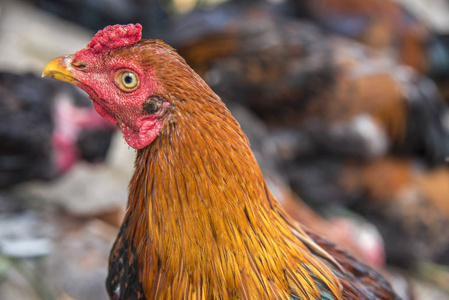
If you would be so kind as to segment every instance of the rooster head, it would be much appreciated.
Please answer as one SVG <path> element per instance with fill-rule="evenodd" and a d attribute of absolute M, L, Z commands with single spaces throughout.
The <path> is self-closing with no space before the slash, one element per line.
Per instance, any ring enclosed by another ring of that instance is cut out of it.
<path fill-rule="evenodd" d="M 117 124 L 122 131 L 126 141 L 133 149 L 140 149 L 146 147 L 158 136 L 170 103 L 163 87 L 158 80 L 155 69 L 162 73 L 164 56 L 172 55 L 173 49 L 159 41 L 153 40 L 141 40 L 142 28 L 140 24 L 109 26 L 98 32 L 86 47 L 72 55 L 67 55 L 56 58 L 49 63 L 45 68 L 42 75 L 74 84 L 85 91 L 93 102 L 96 111 L 106 119 Z"/>

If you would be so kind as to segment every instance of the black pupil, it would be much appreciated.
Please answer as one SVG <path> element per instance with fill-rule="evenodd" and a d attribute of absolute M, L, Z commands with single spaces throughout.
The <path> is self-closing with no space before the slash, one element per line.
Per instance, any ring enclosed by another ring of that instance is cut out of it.
<path fill-rule="evenodd" d="M 129 74 L 126 74 L 124 78 L 124 82 L 127 84 L 131 84 L 133 83 L 133 79 L 132 75 L 128 73 Z"/>

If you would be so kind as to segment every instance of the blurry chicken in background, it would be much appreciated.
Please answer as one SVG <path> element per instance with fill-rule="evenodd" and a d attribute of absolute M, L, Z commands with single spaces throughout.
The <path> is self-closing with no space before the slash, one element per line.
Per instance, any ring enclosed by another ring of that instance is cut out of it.
<path fill-rule="evenodd" d="M 99 209 L 76 199 L 76 195 L 89 188 L 84 182 L 53 196 L 54 200 L 47 197 L 57 186 L 73 177 L 70 171 L 82 161 L 94 163 L 102 162 L 106 157 L 115 127 L 101 117 L 95 112 L 89 99 L 75 88 L 50 80 L 46 80 L 31 74 L 21 75 L 0 71 L 0 264 L 2 265 L 0 291 L 0 299 L 19 299 L 34 300 L 63 299 L 55 296 L 62 291 L 78 297 L 74 299 L 106 299 L 103 283 L 106 271 L 105 267 L 111 243 L 109 236 L 115 237 L 115 231 L 106 221 L 102 221 Z M 69 195 L 88 210 L 93 217 L 87 218 L 74 213 L 62 206 L 65 198 L 60 195 Z M 44 181 L 49 192 L 36 196 L 25 183 L 37 180 Z M 101 178 L 95 178 L 97 186 L 102 182 Z M 107 209 L 114 209 L 110 202 Z M 56 200 L 61 201 L 55 205 Z"/>
<path fill-rule="evenodd" d="M 382 50 L 395 50 L 397 57 L 399 63 L 411 66 L 417 70 L 422 72 L 428 69 L 427 44 L 430 40 L 431 34 L 425 24 L 412 15 L 398 3 L 392 0 L 369 0 L 365 1 L 347 0 L 311 0 L 301 4 L 305 6 L 309 17 L 324 28 L 329 31 L 361 42 L 372 48 Z"/>
<path fill-rule="evenodd" d="M 433 32 L 426 23 L 414 15 L 405 7 L 396 1 L 392 0 L 368 0 L 364 1 L 350 0 L 310 0 L 308 1 L 296 1 L 298 14 L 311 19 L 318 25 L 329 32 L 357 40 L 372 48 L 390 52 L 390 56 L 395 58 L 398 63 L 412 67 L 418 72 L 432 77 L 438 84 L 447 102 L 449 98 L 446 85 L 449 74 L 449 42 L 446 33 Z"/>
<path fill-rule="evenodd" d="M 112 134 L 115 128 L 98 116 L 93 109 L 91 102 L 83 95 L 74 89 L 45 80 L 32 75 L 19 75 L 3 72 L 0 75 L 0 113 L 1 117 L 0 130 L 0 137 L 2 141 L 0 148 L 0 188 L 6 188 L 33 179 L 51 179 L 69 170 L 77 161 L 82 159 L 92 162 L 98 162 L 104 160 L 107 152 Z"/>
<path fill-rule="evenodd" d="M 167 35 L 170 42 L 196 71 L 200 73 L 225 102 L 233 99 L 251 108 L 267 125 L 272 134 L 271 141 L 292 186 L 306 202 L 319 209 L 342 205 L 362 213 L 379 226 L 384 237 L 389 262 L 410 265 L 417 259 L 432 260 L 447 259 L 446 248 L 449 244 L 449 239 L 438 234 L 441 227 L 449 223 L 449 192 L 445 183 L 449 183 L 449 175 L 446 159 L 449 155 L 449 112 L 434 82 L 411 67 L 400 64 L 386 52 L 377 50 L 351 40 L 329 34 L 310 22 L 291 17 L 291 3 L 274 4 L 262 3 L 253 6 L 246 2 L 228 2 L 211 10 L 197 11 L 177 20 Z M 415 239 L 419 241 L 420 251 L 404 245 L 412 245 Z M 426 214 L 421 210 L 423 206 L 428 207 Z M 435 224 L 428 219 L 439 219 Z"/>

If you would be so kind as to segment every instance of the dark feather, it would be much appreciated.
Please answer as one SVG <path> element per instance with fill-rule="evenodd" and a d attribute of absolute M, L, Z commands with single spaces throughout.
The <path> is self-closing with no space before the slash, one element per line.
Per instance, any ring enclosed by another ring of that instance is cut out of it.
<path fill-rule="evenodd" d="M 130 243 L 128 237 L 124 234 L 128 227 L 128 222 L 124 221 L 122 225 L 118 236 L 112 248 L 109 261 L 109 270 L 106 282 L 106 288 L 111 300 L 144 300 L 146 299 L 144 295 L 142 285 L 139 276 L 140 273 L 135 248 Z"/>

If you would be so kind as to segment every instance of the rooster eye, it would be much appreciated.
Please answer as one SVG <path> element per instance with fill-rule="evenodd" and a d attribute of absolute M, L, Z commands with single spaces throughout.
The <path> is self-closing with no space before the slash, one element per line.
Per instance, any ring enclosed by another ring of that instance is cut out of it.
<path fill-rule="evenodd" d="M 122 90 L 126 92 L 129 92 L 135 90 L 138 84 L 138 80 L 136 74 L 132 72 L 128 71 L 123 71 L 118 74 L 116 78 L 116 83 L 118 87 Z"/>

